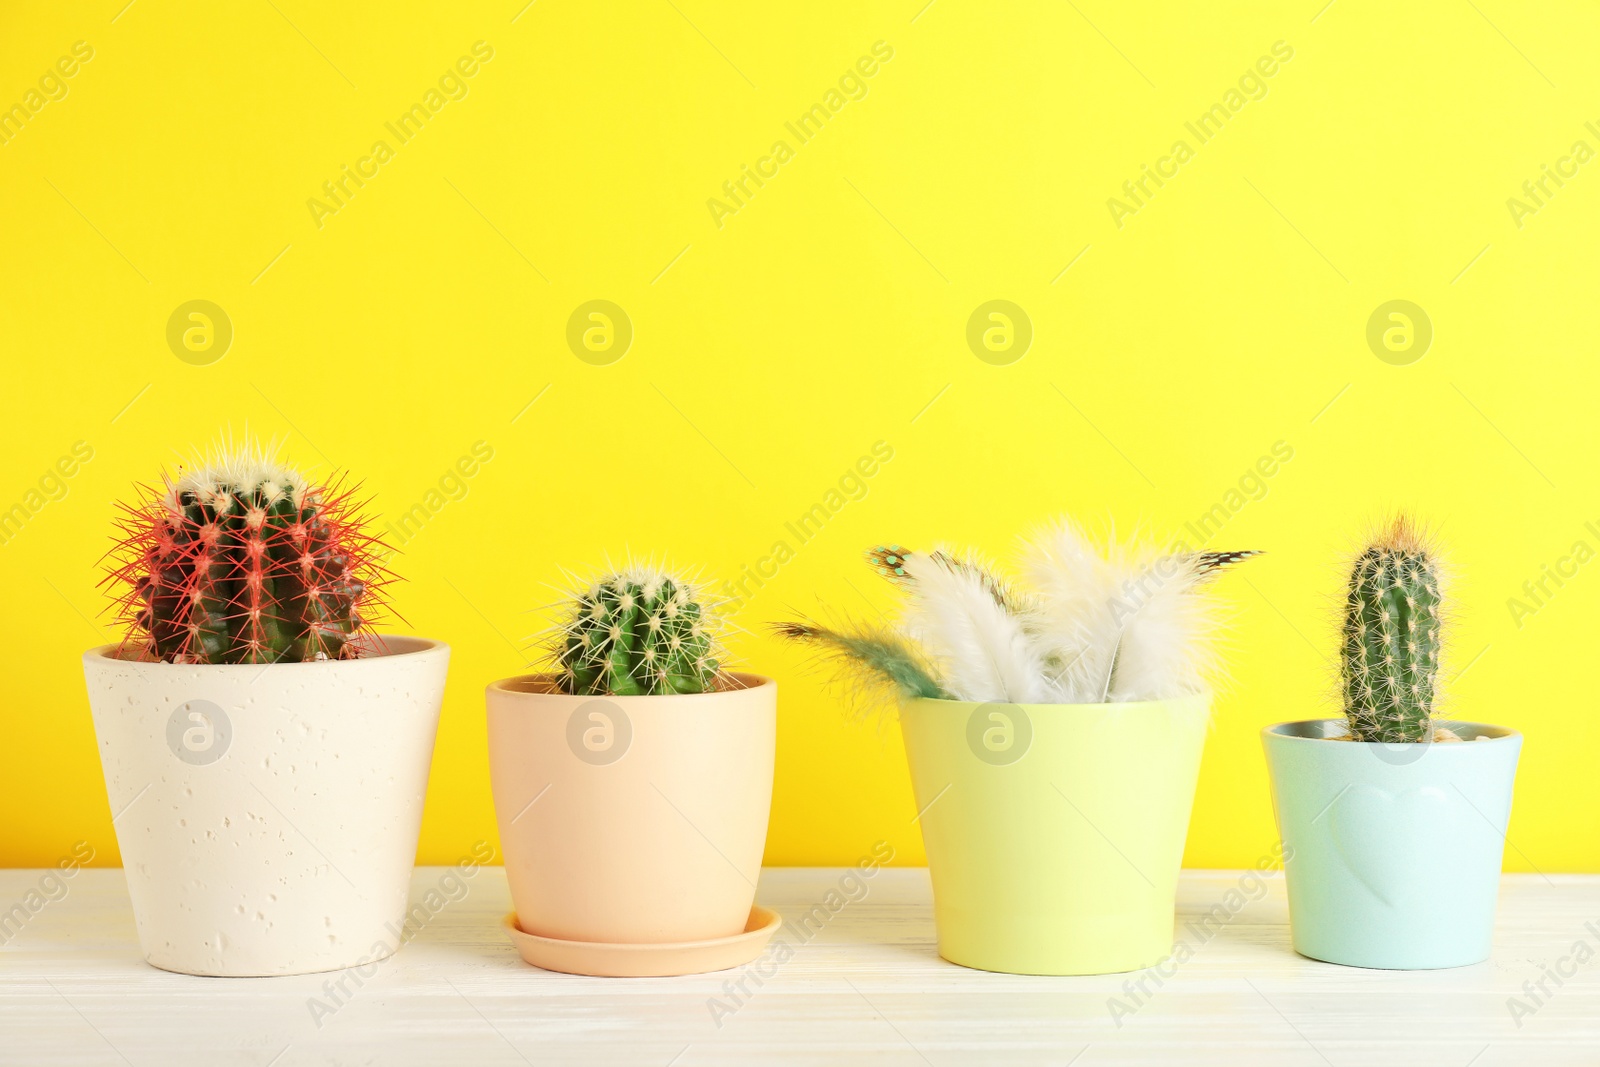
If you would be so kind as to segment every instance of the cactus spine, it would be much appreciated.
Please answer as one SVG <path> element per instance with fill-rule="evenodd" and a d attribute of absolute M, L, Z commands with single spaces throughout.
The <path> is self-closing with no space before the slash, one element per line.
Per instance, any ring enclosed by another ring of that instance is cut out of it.
<path fill-rule="evenodd" d="M 710 691 L 717 687 L 718 669 L 714 638 L 715 618 L 688 581 L 648 568 L 636 568 L 606 576 L 573 598 L 569 615 L 559 631 L 557 653 L 562 691 L 573 695 L 620 695 L 692 694 Z"/>
<path fill-rule="evenodd" d="M 1432 740 L 1432 720 L 1440 659 L 1441 593 L 1438 563 L 1419 535 L 1404 519 L 1397 519 L 1390 530 L 1357 557 L 1351 572 L 1344 622 L 1341 674 L 1345 713 L 1353 740 L 1367 742 L 1426 742 Z"/>
<path fill-rule="evenodd" d="M 117 603 L 127 631 L 119 654 L 178 663 L 228 664 L 294 662 L 355 657 L 360 652 L 350 639 L 364 632 L 385 576 L 374 555 L 381 546 L 365 532 L 365 520 L 355 515 L 350 490 L 309 484 L 299 471 L 281 465 L 247 444 L 198 463 L 159 494 L 150 491 L 125 509 L 109 581 L 120 585 Z"/>

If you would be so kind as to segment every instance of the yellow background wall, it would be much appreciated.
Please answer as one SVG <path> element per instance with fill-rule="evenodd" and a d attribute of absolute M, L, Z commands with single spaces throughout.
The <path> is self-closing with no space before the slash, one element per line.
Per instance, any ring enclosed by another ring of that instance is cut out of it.
<path fill-rule="evenodd" d="M 0 105 L 25 105 L 0 150 L 1 507 L 23 504 L 27 521 L 0 544 L 0 663 L 4 670 L 0 864 L 51 864 L 85 838 L 105 864 L 117 858 L 78 659 L 108 635 L 96 584 L 115 497 L 226 428 L 280 437 L 309 469 L 356 471 L 389 522 L 421 502 L 428 520 L 403 548 L 398 606 L 416 630 L 455 647 L 419 859 L 447 863 L 494 833 L 485 758 L 482 685 L 517 671 L 561 571 L 637 549 L 734 577 L 786 538 L 796 552 L 740 609 L 737 659 L 782 680 L 780 744 L 768 862 L 850 863 L 884 838 L 906 863 L 923 858 L 895 726 L 853 723 L 761 624 L 824 603 L 866 611 L 892 600 L 858 558 L 871 542 L 948 540 L 1008 551 L 1017 533 L 1057 512 L 1175 535 L 1209 512 L 1226 520 L 1212 547 L 1270 550 L 1220 585 L 1231 608 L 1233 684 L 1218 702 L 1187 850 L 1191 866 L 1249 865 L 1275 840 L 1257 731 L 1266 723 L 1329 712 L 1338 554 L 1385 508 L 1408 505 L 1441 525 L 1457 569 L 1453 712 L 1527 732 L 1506 864 L 1513 870 L 1600 870 L 1590 659 L 1600 598 L 1593 309 L 1600 221 L 1600 163 L 1560 160 L 1599 143 L 1598 13 L 1580 4 L 1533 9 L 1507 3 L 1138 5 L 953 0 L 775 5 L 686 0 L 329 6 L 284 0 L 208 5 L 109 1 L 7 6 L 0 18 Z M 591 366 L 567 346 L 568 317 L 595 298 L 624 308 L 635 334 L 620 362 Z M 992 366 L 967 346 L 968 316 L 994 298 L 1024 308 L 1034 340 L 1020 361 Z M 1424 308 L 1434 336 L 1421 361 L 1391 366 L 1368 348 L 1368 317 L 1395 298 Z M 167 345 L 168 318 L 192 299 L 223 308 L 234 335 L 221 361 L 192 366 Z M 894 456 L 803 546 L 785 530 L 881 440 Z M 480 41 L 493 51 L 405 144 L 386 129 Z M 892 53 L 807 143 L 786 130 L 881 41 Z M 1239 92 L 1220 132 L 1203 142 L 1187 129 L 1278 43 L 1293 55 Z M 429 492 L 478 441 L 494 452 L 455 500 Z M 706 203 L 757 164 L 777 172 L 731 213 Z M 1572 575 L 1529 615 L 1507 605 L 1549 565 Z M 377 172 L 339 207 L 321 188 L 358 164 Z M 93 52 L 69 77 L 28 95 L 79 40 Z M 80 441 L 94 453 L 62 487 L 42 477 Z M 1137 203 L 1121 191 L 1148 164 L 1174 175 Z M 1571 175 L 1535 205 L 1521 190 L 1547 164 Z M 1280 442 L 1293 456 L 1257 482 L 1250 470 Z M 381 139 L 393 158 L 361 165 Z M 782 139 L 791 157 L 760 165 Z"/>

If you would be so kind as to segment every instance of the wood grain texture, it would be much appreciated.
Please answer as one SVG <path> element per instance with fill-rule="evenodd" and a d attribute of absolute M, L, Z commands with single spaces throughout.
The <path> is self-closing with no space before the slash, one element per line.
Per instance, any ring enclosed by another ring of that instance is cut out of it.
<path fill-rule="evenodd" d="M 521 963 L 498 924 L 510 903 L 501 868 L 484 868 L 449 900 L 448 868 L 418 868 L 413 878 L 413 901 L 437 889 L 445 903 L 398 954 L 358 973 L 263 979 L 201 979 L 161 972 L 142 963 L 120 870 L 84 870 L 68 883 L 68 896 L 44 905 L 0 945 L 0 1064 L 228 1064 L 282 1067 L 358 1064 L 586 1065 L 817 1064 L 1181 1064 L 1292 1067 L 1449 1067 L 1600 1063 L 1600 959 L 1577 965 L 1576 944 L 1600 951 L 1600 876 L 1508 875 L 1504 879 L 1494 957 L 1482 966 L 1435 972 L 1369 972 L 1317 963 L 1291 952 L 1282 882 L 1223 871 L 1186 871 L 1181 882 L 1178 933 L 1193 951 L 1159 986 L 1149 977 L 1136 1005 L 1126 986 L 1144 975 L 1042 979 L 985 973 L 949 965 L 937 957 L 928 878 L 922 869 L 885 869 L 853 893 L 841 870 L 772 868 L 763 872 L 760 899 L 790 920 L 780 934 L 794 950 L 760 986 L 746 978 L 747 997 L 732 989 L 740 971 L 673 979 L 592 979 L 539 971 Z M 1514 1020 L 1507 1002 L 1565 958 L 1572 971 L 1533 1014 Z M 8 908 L 40 884 L 41 871 L 0 870 L 0 908 Z M 1226 917 L 1204 941 L 1191 925 L 1220 904 Z M 343 976 L 348 991 L 336 1006 L 324 987 Z M 1114 1021 L 1108 1002 L 1116 996 L 1135 1011 Z M 335 1009 L 315 1019 L 312 997 Z"/>

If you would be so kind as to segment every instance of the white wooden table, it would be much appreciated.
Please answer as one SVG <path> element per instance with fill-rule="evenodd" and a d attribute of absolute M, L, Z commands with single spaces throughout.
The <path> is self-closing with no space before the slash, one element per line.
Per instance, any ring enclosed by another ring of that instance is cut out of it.
<path fill-rule="evenodd" d="M 1170 1064 L 1451 1067 L 1545 1064 L 1600 1065 L 1600 956 L 1581 965 L 1571 955 L 1579 942 L 1600 953 L 1600 876 L 1514 875 L 1504 879 L 1494 958 L 1485 965 L 1435 973 L 1362 971 L 1312 962 L 1289 950 L 1281 875 L 1203 945 L 1189 934 L 1195 954 L 1136 1003 L 1124 986 L 1142 975 L 1049 979 L 989 974 L 947 964 L 936 953 L 927 874 L 921 869 L 885 869 L 805 943 L 784 928 L 797 951 L 745 997 L 732 988 L 738 971 L 673 979 L 594 979 L 544 972 L 521 963 L 499 925 L 510 904 L 500 868 L 483 868 L 465 896 L 446 905 L 403 949 L 335 1004 L 324 986 L 340 974 L 264 979 L 202 979 L 161 972 L 142 963 L 120 870 L 85 870 L 0 947 L 0 1063 L 170 1065 L 515 1064 L 804 1064 Z M 839 885 L 838 870 L 766 869 L 758 899 L 794 919 Z M 1190 871 L 1180 889 L 1179 929 L 1241 885 L 1237 872 Z M 1569 976 L 1530 1014 L 1514 1020 L 1507 1002 L 1566 958 Z M 38 885 L 39 871 L 0 871 L 0 909 Z M 438 886 L 442 868 L 419 868 L 414 875 L 413 899 Z M 1113 1020 L 1111 997 L 1136 1010 Z"/>

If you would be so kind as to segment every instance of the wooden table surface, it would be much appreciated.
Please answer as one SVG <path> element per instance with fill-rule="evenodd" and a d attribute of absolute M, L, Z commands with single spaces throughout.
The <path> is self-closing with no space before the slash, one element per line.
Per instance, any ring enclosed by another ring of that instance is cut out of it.
<path fill-rule="evenodd" d="M 339 974 L 263 979 L 203 979 L 162 972 L 142 963 L 121 871 L 84 870 L 0 946 L 0 1063 L 169 1065 L 516 1064 L 579 1063 L 689 1067 L 700 1064 L 1169 1064 L 1450 1067 L 1600 1063 L 1600 876 L 1511 874 L 1504 879 L 1494 955 L 1486 965 L 1431 973 L 1366 971 L 1313 962 L 1291 952 L 1281 875 L 1259 885 L 1236 871 L 1187 871 L 1180 887 L 1178 930 L 1193 952 L 1170 976 L 1024 977 L 969 971 L 938 958 L 926 870 L 884 869 L 806 942 L 783 928 L 795 950 L 761 986 L 746 978 L 747 997 L 731 987 L 738 971 L 671 979 L 593 979 L 546 972 L 522 964 L 499 925 L 510 903 L 500 867 L 486 867 L 403 948 L 335 1004 L 323 987 Z M 793 920 L 840 887 L 841 870 L 768 868 L 757 898 Z M 1203 943 L 1183 925 L 1243 888 L 1246 902 L 1220 931 Z M 0 908 L 8 909 L 39 884 L 40 871 L 0 870 Z M 412 898 L 437 888 L 445 868 L 418 868 Z M 1142 977 L 1147 994 L 1128 991 Z"/>

